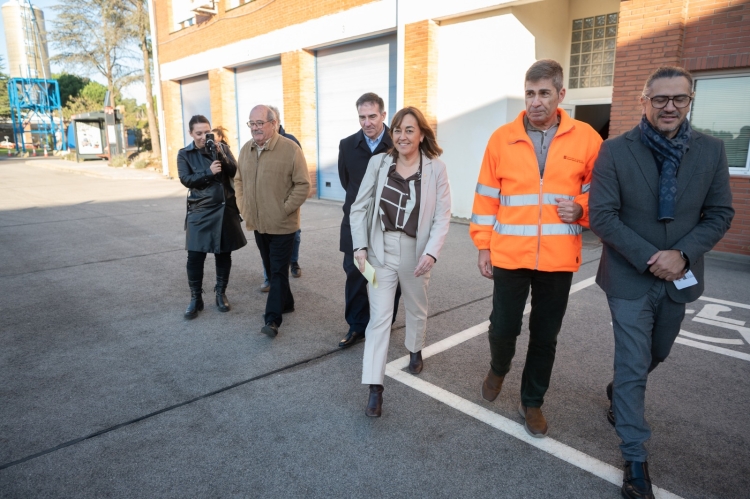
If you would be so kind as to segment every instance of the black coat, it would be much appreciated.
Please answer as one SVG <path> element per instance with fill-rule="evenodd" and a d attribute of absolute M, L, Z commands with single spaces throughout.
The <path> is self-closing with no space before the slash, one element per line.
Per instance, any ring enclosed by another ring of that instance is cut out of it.
<path fill-rule="evenodd" d="M 186 250 L 210 253 L 218 253 L 234 251 L 248 244 L 241 226 L 241 220 L 235 197 L 235 193 L 230 181 L 236 172 L 237 164 L 228 146 L 219 144 L 225 156 L 219 159 L 222 163 L 222 172 L 215 176 L 209 169 L 213 160 L 204 149 L 197 149 L 194 142 L 178 152 L 178 172 L 181 183 L 189 189 L 187 197 L 187 211 L 185 223 L 186 239 Z"/>
<path fill-rule="evenodd" d="M 354 134 L 340 141 L 338 161 L 338 170 L 341 183 L 346 192 L 345 201 L 343 207 L 344 215 L 341 226 L 340 235 L 340 251 L 351 254 L 353 250 L 349 217 L 351 205 L 355 200 L 362 180 L 366 171 L 369 160 L 372 156 L 389 151 L 393 146 L 388 127 L 384 125 L 385 131 L 381 141 L 372 153 L 365 139 L 364 131 L 360 130 Z"/>

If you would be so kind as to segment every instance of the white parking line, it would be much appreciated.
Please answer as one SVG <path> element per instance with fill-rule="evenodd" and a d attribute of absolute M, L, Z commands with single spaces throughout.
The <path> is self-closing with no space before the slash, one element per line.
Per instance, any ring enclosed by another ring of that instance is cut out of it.
<path fill-rule="evenodd" d="M 549 437 L 539 439 L 528 435 L 522 425 L 424 380 L 403 371 L 409 364 L 409 354 L 386 364 L 386 375 L 455 409 L 545 452 L 618 486 L 622 485 L 622 470 L 610 465 Z M 421 355 L 424 359 L 445 351 L 486 332 L 490 321 L 486 321 L 424 348 Z M 594 284 L 596 278 L 592 277 L 571 286 L 570 295 Z M 680 497 L 663 489 L 653 486 L 655 496 L 661 499 L 680 499 Z M 529 313 L 531 304 L 526 304 L 524 315 Z"/>
<path fill-rule="evenodd" d="M 699 300 L 707 301 L 716 303 L 726 305 L 737 307 L 739 308 L 750 309 L 750 305 L 729 301 L 718 299 L 701 296 Z"/>
<path fill-rule="evenodd" d="M 675 343 L 679 343 L 685 345 L 704 350 L 713 352 L 740 359 L 750 361 L 750 354 L 736 351 L 697 341 L 692 340 L 678 336 L 675 341 Z"/>

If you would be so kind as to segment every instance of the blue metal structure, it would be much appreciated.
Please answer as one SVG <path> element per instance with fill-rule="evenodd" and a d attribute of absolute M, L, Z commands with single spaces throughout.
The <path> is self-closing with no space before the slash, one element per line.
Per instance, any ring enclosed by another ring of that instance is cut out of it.
<path fill-rule="evenodd" d="M 10 78 L 8 82 L 8 89 L 16 152 L 26 152 L 25 133 L 31 133 L 32 143 L 46 149 L 48 144 L 55 150 L 67 149 L 64 133 L 62 112 L 58 81 L 48 79 L 43 59 L 42 40 L 39 27 L 31 0 L 21 0 L 21 14 L 23 25 L 22 29 L 25 49 L 25 77 Z M 56 122 L 55 111 L 57 111 L 58 124 Z"/>
<path fill-rule="evenodd" d="M 25 139 L 25 133 L 31 133 L 32 144 L 38 144 L 40 148 L 45 148 L 49 142 L 54 150 L 66 150 L 59 85 L 57 81 L 35 78 L 11 78 L 8 82 L 8 89 L 14 137 L 17 152 L 26 152 L 27 145 Z M 56 119 L 55 110 L 58 114 Z"/>

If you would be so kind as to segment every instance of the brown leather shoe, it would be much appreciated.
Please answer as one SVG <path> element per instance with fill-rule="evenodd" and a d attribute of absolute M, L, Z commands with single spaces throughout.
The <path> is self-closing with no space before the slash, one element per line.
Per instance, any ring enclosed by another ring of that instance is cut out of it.
<path fill-rule="evenodd" d="M 521 402 L 519 405 L 519 412 L 522 417 L 524 417 L 525 421 L 524 427 L 529 435 L 536 438 L 542 438 L 546 436 L 548 431 L 548 424 L 540 408 L 531 407 L 527 408 Z"/>
<path fill-rule="evenodd" d="M 380 417 L 382 410 L 382 399 L 383 385 L 370 385 L 369 390 L 369 397 L 368 404 L 366 408 L 366 415 L 369 417 Z"/>
<path fill-rule="evenodd" d="M 423 362 L 421 352 L 421 350 L 415 353 L 410 352 L 410 361 L 408 369 L 411 374 L 418 374 L 422 371 L 423 367 Z"/>
<path fill-rule="evenodd" d="M 498 376 L 490 369 L 484 380 L 480 391 L 482 398 L 490 402 L 494 401 L 497 397 L 501 390 L 504 379 L 504 376 Z"/>

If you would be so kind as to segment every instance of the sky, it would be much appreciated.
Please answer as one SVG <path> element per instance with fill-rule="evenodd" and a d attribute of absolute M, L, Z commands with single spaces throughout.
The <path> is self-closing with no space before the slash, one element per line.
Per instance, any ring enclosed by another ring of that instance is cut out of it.
<path fill-rule="evenodd" d="M 49 32 L 53 30 L 53 26 L 52 22 L 55 18 L 55 11 L 51 8 L 60 2 L 57 0 L 32 0 L 33 5 L 42 9 L 44 13 L 46 30 Z M 142 82 L 130 86 L 123 90 L 124 97 L 129 98 L 135 98 L 139 104 L 145 102 L 145 87 Z M 0 56 L 2 56 L 6 74 L 8 70 L 8 56 L 6 44 L 5 31 L 2 21 L 0 24 Z M 106 85 L 106 81 L 104 77 L 96 73 L 86 74 L 75 73 L 89 78 L 98 82 Z M 54 73 L 62 72 L 64 68 L 51 62 L 51 71 Z M 48 47 L 51 58 L 57 53 L 51 43 L 48 40 Z M 8 4 L 7 0 L 0 0 L 0 5 Z"/>

